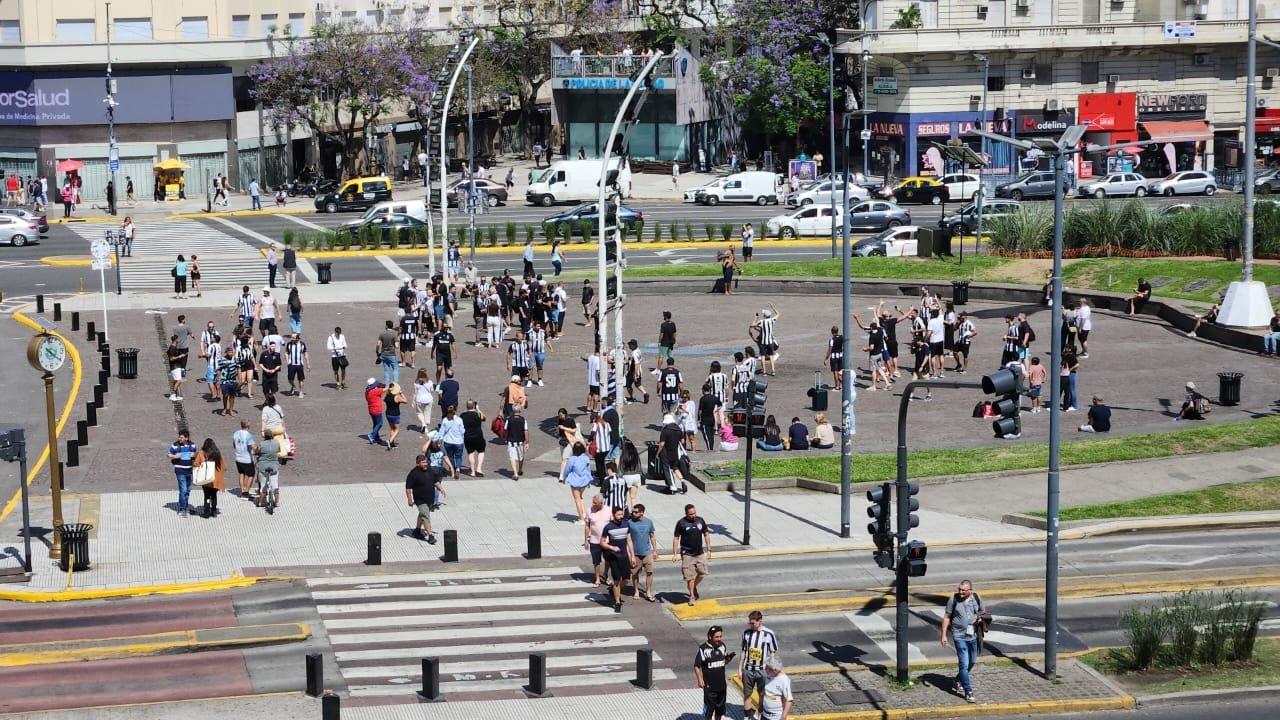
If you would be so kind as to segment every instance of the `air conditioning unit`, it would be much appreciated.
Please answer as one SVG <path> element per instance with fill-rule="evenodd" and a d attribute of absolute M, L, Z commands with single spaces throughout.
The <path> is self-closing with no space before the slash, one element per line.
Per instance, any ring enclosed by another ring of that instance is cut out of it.
<path fill-rule="evenodd" d="M 1015 6 L 1021 8 L 1026 8 L 1030 7 L 1030 0 L 1015 0 Z"/>
<path fill-rule="evenodd" d="M 975 94 L 970 96 L 969 100 L 971 104 L 976 104 L 981 102 L 983 96 Z"/>
<path fill-rule="evenodd" d="M 1110 85 L 1114 85 L 1118 83 L 1120 78 L 1118 74 L 1108 74 L 1107 77 L 1107 83 Z"/>
<path fill-rule="evenodd" d="M 1206 53 L 1197 53 L 1193 55 L 1193 64 L 1197 66 L 1207 66 L 1210 62 L 1210 56 Z"/>
<path fill-rule="evenodd" d="M 1060 101 L 1056 99 L 1048 99 L 1045 103 L 1044 110 L 1050 112 L 1055 112 L 1061 109 Z"/>
<path fill-rule="evenodd" d="M 977 15 L 980 19 L 984 19 L 988 17 L 989 9 L 988 5 L 978 5 L 976 9 L 977 11 Z"/>
<path fill-rule="evenodd" d="M 1021 75 L 1022 79 L 1027 80 L 1032 80 L 1036 78 L 1036 71 L 1034 66 L 1030 66 L 1023 69 Z M 1023 0 L 1019 0 L 1020 3 Z"/>
<path fill-rule="evenodd" d="M 1266 68 L 1265 73 L 1265 77 L 1270 78 L 1275 78 L 1280 77 L 1280 68 Z"/>

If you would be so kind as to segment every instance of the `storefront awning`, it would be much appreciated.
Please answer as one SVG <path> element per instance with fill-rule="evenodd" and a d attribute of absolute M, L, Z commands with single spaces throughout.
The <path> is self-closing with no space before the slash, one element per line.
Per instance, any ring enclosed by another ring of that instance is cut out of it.
<path fill-rule="evenodd" d="M 1280 116 L 1271 116 L 1269 117 L 1258 117 L 1255 121 L 1255 133 L 1280 133 Z"/>
<path fill-rule="evenodd" d="M 1146 132 L 1152 140 L 1163 142 L 1185 142 L 1212 141 L 1213 137 L 1207 122 L 1196 120 L 1188 120 L 1186 121 L 1155 121 L 1141 122 L 1140 125 Z"/>

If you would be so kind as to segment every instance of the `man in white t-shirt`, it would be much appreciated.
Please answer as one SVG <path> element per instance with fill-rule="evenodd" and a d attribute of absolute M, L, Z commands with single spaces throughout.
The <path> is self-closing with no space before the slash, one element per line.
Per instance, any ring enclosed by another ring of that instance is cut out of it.
<path fill-rule="evenodd" d="M 945 351 L 945 323 L 941 314 L 933 314 L 926 326 L 931 357 L 930 361 L 934 377 L 943 378 L 943 362 Z"/>
<path fill-rule="evenodd" d="M 1076 311 L 1076 321 L 1078 337 L 1081 347 L 1081 353 L 1077 356 L 1083 359 L 1088 357 L 1088 339 L 1092 326 L 1091 313 L 1092 315 L 1092 309 L 1087 299 L 1081 298 L 1078 303 Z"/>
<path fill-rule="evenodd" d="M 428 165 L 428 156 L 425 150 L 419 153 L 417 158 L 420 172 L 423 182 L 424 187 L 428 186 L 429 176 L 427 165 Z"/>
<path fill-rule="evenodd" d="M 793 706 L 793 697 L 791 679 L 783 672 L 781 660 L 778 656 L 774 655 L 765 662 L 765 671 L 768 678 L 761 700 L 761 720 L 788 720 Z"/>

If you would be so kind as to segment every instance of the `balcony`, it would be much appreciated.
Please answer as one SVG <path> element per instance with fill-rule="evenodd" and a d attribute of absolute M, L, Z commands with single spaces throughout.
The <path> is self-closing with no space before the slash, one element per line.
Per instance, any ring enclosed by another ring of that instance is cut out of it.
<path fill-rule="evenodd" d="M 567 56 L 553 56 L 553 78 L 628 78 L 636 72 L 643 68 L 647 61 L 644 57 L 638 55 L 630 56 L 618 55 L 596 56 L 584 55 L 578 58 Z M 674 77 L 675 73 L 673 58 L 667 57 L 659 61 L 653 72 L 654 77 Z"/>
<path fill-rule="evenodd" d="M 1195 37 L 1181 40 L 1165 40 L 1163 23 L 1138 23 L 1038 26 L 1022 26 L 888 30 L 875 30 L 867 33 L 868 48 L 874 54 L 907 54 L 969 51 L 1034 51 L 1049 48 L 1061 50 L 1142 47 L 1146 46 L 1167 48 L 1177 45 L 1202 46 L 1220 44 L 1244 44 L 1247 40 L 1247 21 L 1198 21 Z M 861 51 L 858 30 L 840 30 L 841 42 L 837 49 L 841 53 L 856 54 Z M 1280 32 L 1280 20 L 1260 20 L 1258 33 L 1263 34 L 1262 27 L 1270 27 L 1272 32 Z"/>

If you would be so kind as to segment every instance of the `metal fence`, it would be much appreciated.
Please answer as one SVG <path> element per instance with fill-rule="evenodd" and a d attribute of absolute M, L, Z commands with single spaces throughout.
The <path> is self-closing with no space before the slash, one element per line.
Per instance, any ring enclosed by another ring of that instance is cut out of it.
<path fill-rule="evenodd" d="M 606 56 L 590 56 L 584 55 L 579 57 L 565 56 L 553 56 L 553 77 L 629 77 L 643 67 L 647 61 L 641 56 L 610 55 Z M 663 58 L 653 70 L 653 75 L 659 77 L 674 77 L 674 62 L 672 58 Z"/>

